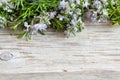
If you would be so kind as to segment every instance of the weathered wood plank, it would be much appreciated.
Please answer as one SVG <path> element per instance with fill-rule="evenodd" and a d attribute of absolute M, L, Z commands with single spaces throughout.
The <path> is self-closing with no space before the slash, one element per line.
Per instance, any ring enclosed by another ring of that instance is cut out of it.
<path fill-rule="evenodd" d="M 90 70 L 88 71 L 75 72 L 67 73 L 38 73 L 32 74 L 34 73 L 22 74 L 1 74 L 0 76 L 1 80 L 27 80 L 25 79 L 32 80 L 120 80 L 120 75 L 119 75 L 120 73 L 119 72 L 109 71 L 101 71 L 97 70 L 91 71 Z"/>
<path fill-rule="evenodd" d="M 77 34 L 77 36 L 68 38 L 65 38 L 63 34 L 55 32 L 47 32 L 47 34 L 45 36 L 39 35 L 34 36 L 32 40 L 28 41 L 23 40 L 21 39 L 17 39 L 15 35 L 12 36 L 7 33 L 4 31 L 0 31 L 0 53 L 7 52 L 5 51 L 11 52 L 14 56 L 11 60 L 7 61 L 0 61 L 0 73 L 29 73 L 48 72 L 70 72 L 74 71 L 91 70 L 105 70 L 120 71 L 120 35 L 119 37 L 120 31 L 120 27 L 102 26 L 89 26 L 82 32 Z"/>

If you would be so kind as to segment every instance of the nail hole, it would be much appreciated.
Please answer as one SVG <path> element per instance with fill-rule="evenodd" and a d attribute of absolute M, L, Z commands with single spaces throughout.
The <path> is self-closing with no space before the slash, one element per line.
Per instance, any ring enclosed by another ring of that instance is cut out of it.
<path fill-rule="evenodd" d="M 67 70 L 63 70 L 63 72 L 67 72 Z"/>

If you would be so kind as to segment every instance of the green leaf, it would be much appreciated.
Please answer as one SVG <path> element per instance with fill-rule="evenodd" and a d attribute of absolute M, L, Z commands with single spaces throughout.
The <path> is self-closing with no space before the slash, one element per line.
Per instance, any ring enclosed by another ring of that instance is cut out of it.
<path fill-rule="evenodd" d="M 45 35 L 44 30 L 38 30 L 38 31 L 40 34 Z"/>
<path fill-rule="evenodd" d="M 27 32 L 21 32 L 18 37 L 19 38 L 23 38 L 27 36 Z"/>

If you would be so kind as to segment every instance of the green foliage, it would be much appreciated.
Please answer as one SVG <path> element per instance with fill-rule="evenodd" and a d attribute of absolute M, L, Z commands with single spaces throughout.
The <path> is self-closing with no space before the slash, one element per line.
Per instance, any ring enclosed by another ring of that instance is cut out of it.
<path fill-rule="evenodd" d="M 5 19 L 3 23 L 4 24 L 0 23 L 0 26 L 8 26 L 6 25 L 7 23 L 9 27 L 10 26 L 11 29 L 15 31 L 18 29 L 24 29 L 24 27 L 23 26 L 25 21 L 27 21 L 30 25 L 34 25 L 32 24 L 35 23 L 37 19 L 35 20 L 34 18 L 38 16 L 47 16 L 43 14 L 54 10 L 59 4 L 61 0 L 11 0 L 7 3 L 3 3 L 1 7 L 0 5 L 0 17 L 4 17 L 1 19 L 5 18 L 6 20 L 5 22 Z M 23 30 L 18 37 L 19 38 L 23 37 L 27 37 L 27 39 L 28 39 L 32 38 L 30 37 L 28 32 Z M 42 31 L 38 30 L 39 32 L 39 33 L 43 34 L 45 33 L 41 30 Z"/>
<path fill-rule="evenodd" d="M 116 25 L 120 24 L 120 0 L 112 0 L 114 1 L 108 0 L 109 6 L 109 11 L 108 11 L 110 18 L 112 21 L 114 25 Z"/>
<path fill-rule="evenodd" d="M 37 32 L 43 35 L 45 35 L 45 32 L 48 27 L 56 30 L 57 31 L 62 31 L 66 33 L 68 38 L 71 34 L 75 35 L 76 32 L 80 32 L 83 28 L 84 24 L 83 22 L 85 17 L 91 22 L 106 22 L 109 18 L 113 23 L 114 25 L 119 24 L 120 24 L 120 0 L 11 0 L 7 3 L 2 3 L 4 4 L 0 5 L 0 27 L 8 27 L 12 29 L 14 31 L 21 30 L 19 35 L 18 38 L 22 38 L 23 37 L 27 39 L 27 40 L 31 39 L 32 35 Z"/>
<path fill-rule="evenodd" d="M 57 31 L 62 31 L 66 29 L 66 27 L 67 21 L 63 21 L 65 20 L 61 21 L 57 19 L 52 19 L 51 21 L 51 25 L 49 26 L 53 26 L 51 27 Z"/>
<path fill-rule="evenodd" d="M 13 22 L 12 20 L 13 24 L 17 24 L 16 23 L 18 24 L 16 25 L 15 26 L 20 26 L 18 25 L 20 22 L 22 23 L 26 21 L 28 21 L 30 24 L 31 22 L 34 17 L 34 16 L 38 16 L 44 11 L 46 11 L 47 12 L 56 8 L 57 5 L 58 7 L 59 1 L 60 0 L 50 0 L 52 1 L 48 0 L 35 0 L 37 1 L 31 0 L 12 0 L 11 3 L 14 4 L 14 9 L 13 10 L 15 11 L 11 12 L 14 14 L 12 16 L 14 17 L 14 21 Z M 18 27 L 14 27 L 16 28 Z"/>

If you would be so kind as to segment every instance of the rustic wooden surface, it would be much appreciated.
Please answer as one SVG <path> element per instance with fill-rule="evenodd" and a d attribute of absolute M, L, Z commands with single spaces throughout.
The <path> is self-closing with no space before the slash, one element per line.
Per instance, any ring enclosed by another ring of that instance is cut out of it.
<path fill-rule="evenodd" d="M 31 80 L 38 80 L 36 79 L 43 80 L 81 80 L 120 80 L 120 27 L 112 27 L 108 25 L 100 26 L 93 26 L 92 24 L 88 24 L 82 32 L 77 34 L 75 37 L 66 38 L 62 33 L 52 32 L 46 32 L 48 33 L 44 36 L 40 35 L 35 35 L 32 40 L 28 41 L 26 41 L 22 39 L 18 39 L 17 40 L 16 35 L 10 35 L 10 33 L 4 30 L 0 30 L 0 54 L 5 53 L 11 53 L 14 57 L 7 61 L 1 60 L 0 61 L 0 76 L 1 80 L 10 80 L 8 79 L 15 80 L 25 80 L 28 78 Z M 53 78 L 52 76 L 57 76 Z M 7 76 L 9 77 L 4 77 Z M 65 79 L 68 78 L 70 79 Z"/>
<path fill-rule="evenodd" d="M 120 75 L 119 75 L 120 73 L 112 71 L 97 71 L 99 70 L 95 71 L 96 70 L 92 71 L 86 71 L 78 72 L 64 73 L 34 73 L 36 74 L 31 73 L 27 74 L 4 74 L 0 75 L 0 79 L 3 80 L 120 80 Z"/>

